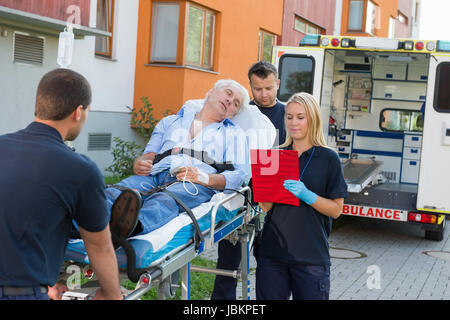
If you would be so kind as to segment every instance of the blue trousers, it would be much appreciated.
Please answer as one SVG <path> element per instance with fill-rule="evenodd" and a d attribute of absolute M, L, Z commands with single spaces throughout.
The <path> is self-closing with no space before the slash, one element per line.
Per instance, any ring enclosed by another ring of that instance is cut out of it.
<path fill-rule="evenodd" d="M 142 230 L 139 234 L 146 234 L 164 225 L 179 215 L 180 212 L 184 212 L 183 208 L 177 204 L 175 200 L 164 192 L 158 192 L 148 196 L 143 197 L 143 205 L 140 211 L 139 220 L 141 224 Z M 167 189 L 173 193 L 190 208 L 194 208 L 210 200 L 214 193 L 212 189 L 196 184 L 195 187 L 190 183 L 179 182 L 171 185 Z M 171 181 L 175 181 L 177 179 L 170 176 L 167 170 L 158 174 L 149 176 L 132 176 L 121 181 L 118 185 L 142 191 L 147 191 L 155 187 Z M 116 198 L 120 195 L 121 191 L 113 188 L 107 188 L 106 193 L 109 213 Z"/>
<path fill-rule="evenodd" d="M 292 300 L 328 300 L 330 287 L 330 266 L 319 266 L 292 264 L 281 263 L 275 260 L 265 257 L 259 256 L 257 260 L 256 279 L 256 298 L 262 300 L 288 300 L 292 294 Z"/>
<path fill-rule="evenodd" d="M 229 240 L 221 240 L 218 245 L 218 259 L 216 269 L 232 270 L 236 270 L 239 268 L 241 261 L 241 243 L 237 242 L 235 246 Z M 236 300 L 236 295 L 237 279 L 230 277 L 217 275 L 215 279 L 213 292 L 212 293 L 211 300 Z"/>
<path fill-rule="evenodd" d="M 47 293 L 42 293 L 38 287 L 34 289 L 34 294 L 30 295 L 20 295 L 8 296 L 3 294 L 3 290 L 0 286 L 0 300 L 50 300 L 50 299 Z"/>

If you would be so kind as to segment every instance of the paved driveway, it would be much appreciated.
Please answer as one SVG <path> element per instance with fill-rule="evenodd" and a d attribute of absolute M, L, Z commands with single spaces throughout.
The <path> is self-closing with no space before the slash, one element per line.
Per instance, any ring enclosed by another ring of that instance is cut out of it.
<path fill-rule="evenodd" d="M 345 217 L 345 223 L 332 232 L 330 239 L 330 253 L 332 257 L 330 300 L 348 300 L 352 299 L 363 300 L 401 300 L 450 299 L 450 226 L 448 222 L 443 241 L 437 242 L 423 239 L 424 231 L 416 226 L 390 221 L 350 217 Z M 250 294 L 251 300 L 255 299 L 255 273 L 256 261 L 251 257 Z M 217 258 L 217 251 L 214 247 L 206 256 L 212 260 Z M 236 296 L 241 297 L 241 287 L 239 282 Z"/>
<path fill-rule="evenodd" d="M 364 257 L 356 259 L 332 259 L 330 299 L 406 299 L 410 300 L 419 299 L 450 299 L 450 246 L 448 224 L 442 241 L 438 242 L 423 239 L 423 231 L 418 227 L 397 222 L 362 218 L 350 218 L 348 222 L 333 232 L 330 238 L 330 244 L 331 248 L 348 249 L 364 254 Z M 331 249 L 331 256 L 343 256 L 342 251 Z"/>

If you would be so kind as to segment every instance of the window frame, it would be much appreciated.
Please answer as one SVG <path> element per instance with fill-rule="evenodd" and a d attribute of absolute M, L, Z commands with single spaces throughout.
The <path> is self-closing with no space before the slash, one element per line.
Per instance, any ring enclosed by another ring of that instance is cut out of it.
<path fill-rule="evenodd" d="M 419 110 L 409 109 L 401 109 L 390 107 L 386 108 L 384 108 L 380 111 L 379 122 L 379 127 L 381 131 L 386 132 L 400 133 L 409 132 L 413 132 L 422 133 L 423 131 L 423 123 L 422 126 L 422 131 L 412 130 L 393 130 L 387 129 L 382 127 L 382 120 L 385 119 L 383 115 L 384 112 L 386 111 L 390 111 L 409 112 L 422 113 L 422 117 L 423 117 L 423 113 Z"/>
<path fill-rule="evenodd" d="M 152 10 L 152 20 L 150 33 L 151 41 L 150 40 L 151 45 L 149 55 L 149 59 L 150 63 L 155 64 L 165 64 L 176 65 L 178 60 L 178 51 L 180 26 L 181 18 L 180 14 L 182 9 L 180 2 L 172 1 L 154 1 L 152 5 L 153 5 Z M 178 22 L 177 31 L 176 44 L 175 57 L 173 60 L 169 59 L 154 59 L 155 37 L 154 31 L 155 27 L 155 11 L 157 4 L 170 4 L 178 6 Z"/>
<path fill-rule="evenodd" d="M 408 22 L 408 17 L 400 11 L 398 9 L 397 16 L 397 20 L 401 23 L 405 25 L 409 25 Z"/>
<path fill-rule="evenodd" d="M 114 32 L 116 1 L 114 0 L 105 0 L 106 2 L 111 4 L 111 9 L 109 22 L 108 27 L 107 25 L 108 30 L 103 30 L 112 34 L 107 40 L 108 51 L 99 51 L 97 48 L 97 43 L 96 41 L 95 48 L 95 55 L 98 56 L 111 59 L 113 56 L 113 44 Z M 100 0 L 97 0 L 97 20 L 98 18 L 98 14 L 99 6 L 101 2 Z M 97 25 L 96 28 L 98 29 Z"/>
<path fill-rule="evenodd" d="M 269 35 L 267 36 L 272 37 L 272 45 L 271 56 L 269 60 L 264 60 L 270 62 L 271 62 L 273 53 L 273 48 L 276 44 L 277 38 L 276 34 L 274 34 L 265 30 L 261 29 L 259 30 L 258 39 L 258 61 L 262 61 L 264 57 L 263 58 L 264 50 L 264 35 Z"/>
<path fill-rule="evenodd" d="M 347 32 L 363 32 L 363 31 L 365 27 L 366 14 L 367 6 L 367 0 L 349 0 L 348 3 L 348 15 L 347 28 Z M 362 2 L 363 6 L 362 7 L 361 28 L 359 29 L 350 29 L 350 25 L 351 9 L 351 3 L 353 2 Z"/>
<path fill-rule="evenodd" d="M 294 20 L 294 30 L 301 33 L 306 34 L 316 34 L 318 35 L 325 34 L 325 29 L 322 27 L 303 18 L 297 15 L 295 15 Z M 305 27 L 304 31 L 301 30 L 296 27 L 296 23 L 298 22 L 303 23 Z M 314 28 L 316 32 L 317 33 L 312 33 L 308 32 L 308 28 Z"/>
<path fill-rule="evenodd" d="M 215 41 L 216 35 L 217 13 L 214 11 L 205 7 L 200 6 L 187 1 L 186 6 L 186 15 L 185 24 L 186 34 L 184 43 L 186 52 L 188 47 L 189 18 L 189 11 L 191 7 L 193 7 L 203 12 L 202 27 L 202 36 L 201 34 L 202 41 L 200 49 L 200 64 L 193 63 L 187 60 L 187 52 L 184 58 L 186 66 L 191 66 L 208 70 L 214 70 L 214 65 Z M 206 37 L 207 37 L 206 33 L 208 14 L 210 14 L 213 18 L 213 22 L 210 35 L 210 55 L 209 53 L 210 60 L 210 64 L 205 64 L 205 59 Z"/>
<path fill-rule="evenodd" d="M 352 33 L 354 32 L 359 33 L 366 33 L 375 36 L 380 17 L 379 6 L 378 4 L 371 0 L 348 0 L 348 13 L 347 28 L 347 32 Z M 362 2 L 363 6 L 362 5 L 361 29 L 350 29 L 351 7 L 351 2 Z M 375 9 L 375 23 L 372 27 L 372 24 L 368 25 L 368 19 L 369 1 Z"/>

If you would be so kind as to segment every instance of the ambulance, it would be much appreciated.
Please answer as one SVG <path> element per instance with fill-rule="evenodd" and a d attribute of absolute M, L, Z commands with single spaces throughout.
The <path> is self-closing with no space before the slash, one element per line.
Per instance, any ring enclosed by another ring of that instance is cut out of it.
<path fill-rule="evenodd" d="M 349 193 L 344 205 L 342 214 L 357 217 L 392 220 L 421 226 L 426 239 L 439 241 L 443 239 L 446 215 L 450 215 L 450 41 L 429 41 L 364 37 L 344 37 L 321 35 L 306 35 L 301 41 L 299 47 L 274 46 L 272 63 L 278 67 L 280 82 L 278 98 L 281 102 L 286 102 L 292 94 L 303 91 L 312 94 L 320 102 L 323 122 L 323 130 L 328 140 L 328 145 L 337 151 L 341 159 Z"/>

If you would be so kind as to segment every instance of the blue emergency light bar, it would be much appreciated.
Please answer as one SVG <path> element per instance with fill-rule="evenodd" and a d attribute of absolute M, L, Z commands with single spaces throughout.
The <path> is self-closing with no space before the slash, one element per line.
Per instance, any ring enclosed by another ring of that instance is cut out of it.
<path fill-rule="evenodd" d="M 306 34 L 301 40 L 299 45 L 302 46 L 318 46 L 320 42 L 320 35 L 318 35 Z"/>
<path fill-rule="evenodd" d="M 437 47 L 436 51 L 446 52 L 450 52 L 450 41 L 446 41 L 438 40 L 437 43 Z"/>

